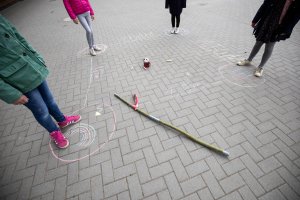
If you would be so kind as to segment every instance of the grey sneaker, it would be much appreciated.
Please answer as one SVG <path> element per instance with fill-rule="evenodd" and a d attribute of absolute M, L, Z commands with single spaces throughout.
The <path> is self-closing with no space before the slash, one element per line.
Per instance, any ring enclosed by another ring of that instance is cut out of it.
<path fill-rule="evenodd" d="M 93 49 L 96 51 L 100 51 L 103 50 L 99 47 L 95 45 L 94 44 Z"/>
<path fill-rule="evenodd" d="M 171 34 L 174 34 L 175 32 L 175 28 L 173 27 L 170 31 Z"/>
<path fill-rule="evenodd" d="M 90 48 L 89 51 L 90 55 L 95 56 L 96 56 L 96 54 L 93 48 Z"/>
<path fill-rule="evenodd" d="M 263 68 L 259 67 L 257 67 L 255 73 L 253 74 L 257 77 L 261 77 L 263 73 Z"/>
<path fill-rule="evenodd" d="M 174 33 L 177 34 L 179 33 L 179 27 L 176 28 Z"/>
<path fill-rule="evenodd" d="M 252 63 L 248 60 L 247 59 L 237 62 L 238 67 L 239 66 L 244 66 L 249 65 Z"/>

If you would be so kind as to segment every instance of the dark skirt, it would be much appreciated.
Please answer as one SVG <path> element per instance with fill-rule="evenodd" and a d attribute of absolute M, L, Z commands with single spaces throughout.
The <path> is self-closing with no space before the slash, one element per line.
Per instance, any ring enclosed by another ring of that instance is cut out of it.
<path fill-rule="evenodd" d="M 179 15 L 181 14 L 183 9 L 182 4 L 182 0 L 170 0 L 169 9 L 171 15 Z"/>
<path fill-rule="evenodd" d="M 271 8 L 271 10 L 268 10 L 264 17 L 259 21 L 253 32 L 255 36 L 257 41 L 260 41 L 265 43 L 278 41 L 277 36 L 278 36 L 279 26 L 279 19 L 285 3 L 285 0 L 278 0 L 274 7 Z"/>

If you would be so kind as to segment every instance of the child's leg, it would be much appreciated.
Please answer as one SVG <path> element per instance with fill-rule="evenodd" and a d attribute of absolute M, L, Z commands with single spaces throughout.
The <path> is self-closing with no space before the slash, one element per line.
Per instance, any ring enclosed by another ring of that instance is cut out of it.
<path fill-rule="evenodd" d="M 93 46 L 93 35 L 92 30 L 90 24 L 90 20 L 87 19 L 91 17 L 90 16 L 89 12 L 87 12 L 82 14 L 81 14 L 77 16 L 81 24 L 86 31 L 86 35 L 89 47 L 90 48 L 94 47 Z M 88 15 L 89 17 L 87 17 Z"/>
<path fill-rule="evenodd" d="M 28 103 L 24 104 L 33 114 L 35 118 L 41 126 L 42 126 L 50 133 L 54 131 L 58 131 L 59 129 L 55 122 L 52 119 L 50 115 L 47 107 L 38 89 L 37 88 L 25 94 L 25 96 L 27 96 L 29 100 Z"/>
<path fill-rule="evenodd" d="M 91 37 L 91 41 L 93 47 L 95 45 L 94 40 L 92 26 L 91 17 L 89 13 L 86 17 L 85 17 L 91 31 L 91 36 L 90 34 Z"/>
<path fill-rule="evenodd" d="M 273 51 L 274 45 L 275 47 L 275 42 L 268 42 L 270 43 L 266 43 L 265 48 L 264 54 L 263 54 L 261 62 L 258 67 L 263 68 L 263 67 L 271 56 Z"/>
<path fill-rule="evenodd" d="M 42 84 L 37 87 L 48 109 L 50 114 L 57 122 L 61 122 L 65 120 L 65 116 L 63 114 L 60 110 L 57 104 L 54 99 L 52 94 L 48 86 L 46 81 L 45 80 Z"/>
<path fill-rule="evenodd" d="M 171 19 L 172 27 L 175 28 L 175 15 L 171 15 Z"/>
<path fill-rule="evenodd" d="M 264 43 L 260 41 L 256 41 L 256 42 L 247 60 L 250 61 L 254 60 L 253 59 L 259 51 L 261 47 L 263 44 Z"/>
<path fill-rule="evenodd" d="M 178 28 L 180 24 L 180 14 L 178 15 L 176 15 L 176 27 Z"/>

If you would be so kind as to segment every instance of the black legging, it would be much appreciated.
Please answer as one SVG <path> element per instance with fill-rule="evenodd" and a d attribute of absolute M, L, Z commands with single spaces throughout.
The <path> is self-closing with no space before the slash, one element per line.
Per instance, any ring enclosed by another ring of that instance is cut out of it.
<path fill-rule="evenodd" d="M 180 15 L 171 15 L 171 19 L 172 27 L 175 27 L 175 17 L 176 19 L 176 27 L 178 28 L 180 24 Z"/>

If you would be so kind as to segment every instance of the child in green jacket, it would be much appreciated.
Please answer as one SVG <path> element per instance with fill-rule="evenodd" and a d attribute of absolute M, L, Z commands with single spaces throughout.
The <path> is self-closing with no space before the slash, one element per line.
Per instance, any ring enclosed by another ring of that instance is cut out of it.
<path fill-rule="evenodd" d="M 58 148 L 64 148 L 68 147 L 69 143 L 68 139 L 64 137 L 60 129 L 65 127 L 71 124 L 79 122 L 81 119 L 81 115 L 71 116 L 64 116 L 57 105 L 45 80 L 49 72 L 42 57 L 36 52 L 18 32 L 15 27 L 11 24 L 0 14 L 0 99 L 10 104 L 23 105 L 27 107 L 33 114 L 38 123 L 48 131 L 52 140 L 54 141 Z M 51 116 L 57 121 L 58 125 L 52 120 Z"/>

